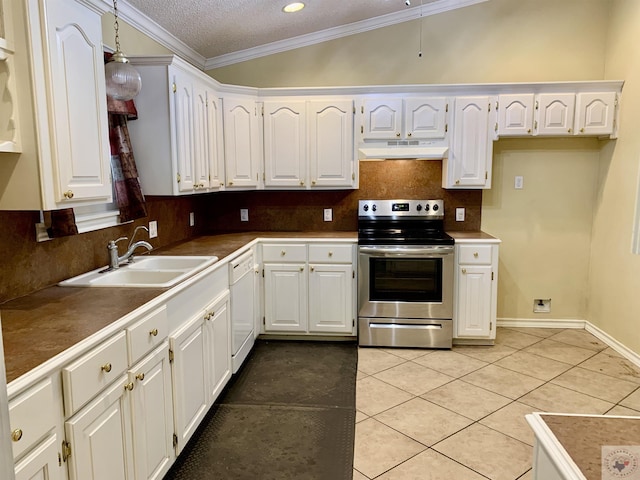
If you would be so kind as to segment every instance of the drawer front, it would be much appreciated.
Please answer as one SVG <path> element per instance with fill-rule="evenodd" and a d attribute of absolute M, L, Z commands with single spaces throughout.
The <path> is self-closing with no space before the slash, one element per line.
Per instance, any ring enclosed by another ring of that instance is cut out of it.
<path fill-rule="evenodd" d="M 169 326 L 166 305 L 152 312 L 126 329 L 129 355 L 129 366 L 131 366 L 144 355 L 151 350 L 162 343 L 168 335 Z"/>
<path fill-rule="evenodd" d="M 63 369 L 62 374 L 66 416 L 72 415 L 83 405 L 116 379 L 128 368 L 126 333 L 122 331 Z"/>
<path fill-rule="evenodd" d="M 263 262 L 276 262 L 280 263 L 287 262 L 306 262 L 306 245 L 302 244 L 267 244 L 263 246 Z"/>
<path fill-rule="evenodd" d="M 12 399 L 9 403 L 10 426 L 14 460 L 33 446 L 51 430 L 56 426 L 54 391 L 51 380 L 47 379 Z"/>
<path fill-rule="evenodd" d="M 458 245 L 458 264 L 477 264 L 488 265 L 492 263 L 492 245 Z"/>
<path fill-rule="evenodd" d="M 351 264 L 353 262 L 352 253 L 352 245 L 315 245 L 309 245 L 309 263 L 347 263 Z"/>

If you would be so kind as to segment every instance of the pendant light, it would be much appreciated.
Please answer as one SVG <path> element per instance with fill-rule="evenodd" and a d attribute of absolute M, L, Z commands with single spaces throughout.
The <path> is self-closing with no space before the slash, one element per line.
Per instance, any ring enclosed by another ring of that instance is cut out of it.
<path fill-rule="evenodd" d="M 134 67 L 130 64 L 128 59 L 120 49 L 119 34 L 118 12 L 117 7 L 117 0 L 113 0 L 115 21 L 114 22 L 116 51 L 105 66 L 106 86 L 107 95 L 117 100 L 131 100 L 140 92 L 142 84 L 140 75 Z"/>

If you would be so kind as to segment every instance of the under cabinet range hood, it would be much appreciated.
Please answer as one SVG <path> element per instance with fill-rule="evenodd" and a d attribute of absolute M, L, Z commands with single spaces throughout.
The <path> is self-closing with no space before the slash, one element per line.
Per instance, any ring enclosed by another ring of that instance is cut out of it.
<path fill-rule="evenodd" d="M 448 157 L 448 146 L 431 142 L 409 141 L 399 140 L 395 141 L 368 143 L 361 144 L 358 150 L 359 160 L 409 159 L 424 160 L 441 160 Z"/>

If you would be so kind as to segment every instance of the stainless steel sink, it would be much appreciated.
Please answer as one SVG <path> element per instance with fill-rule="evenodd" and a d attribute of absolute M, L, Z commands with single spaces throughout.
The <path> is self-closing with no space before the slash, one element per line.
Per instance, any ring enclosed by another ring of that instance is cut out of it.
<path fill-rule="evenodd" d="M 104 267 L 69 279 L 59 283 L 60 286 L 71 287 L 131 287 L 164 288 L 173 286 L 216 262 L 219 258 L 215 256 L 145 256 L 136 258 L 132 263 L 124 265 L 114 270 L 108 270 Z"/>

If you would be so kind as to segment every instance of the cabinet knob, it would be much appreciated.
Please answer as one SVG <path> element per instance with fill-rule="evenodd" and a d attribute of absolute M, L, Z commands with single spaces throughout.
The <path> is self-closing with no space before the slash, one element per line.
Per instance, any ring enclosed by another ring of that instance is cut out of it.
<path fill-rule="evenodd" d="M 479 255 L 478 252 L 474 252 L 473 256 L 475 257 L 473 258 L 478 258 Z"/>
<path fill-rule="evenodd" d="M 412 135 L 412 133 L 410 132 L 406 135 L 409 137 L 413 136 Z"/>
<path fill-rule="evenodd" d="M 18 442 L 21 439 L 23 435 L 23 431 L 20 429 L 16 429 L 12 431 L 11 436 L 11 437 L 14 442 Z"/>
<path fill-rule="evenodd" d="M 300 186 L 304 186 L 305 184 L 305 182 L 304 181 L 300 181 Z"/>
<path fill-rule="evenodd" d="M 145 374 L 144 373 L 141 373 L 137 374 L 135 378 L 140 381 L 143 381 L 145 377 Z"/>
<path fill-rule="evenodd" d="M 128 391 L 132 391 L 134 388 L 134 386 L 133 382 L 131 382 L 124 385 L 124 389 Z"/>
<path fill-rule="evenodd" d="M 230 180 L 228 183 L 229 186 L 232 186 L 233 184 L 232 180 L 231 182 Z"/>
<path fill-rule="evenodd" d="M 281 251 L 281 256 L 285 256 L 286 255 L 286 251 L 284 250 Z"/>
<path fill-rule="evenodd" d="M 568 130 L 568 133 L 572 133 L 572 129 L 570 127 Z"/>
<path fill-rule="evenodd" d="M 314 180 L 311 182 L 314 187 L 316 185 L 316 181 Z"/>
<path fill-rule="evenodd" d="M 300 267 L 299 271 L 300 269 L 300 272 L 302 272 L 304 271 L 304 267 Z"/>
<path fill-rule="evenodd" d="M 456 180 L 455 183 L 457 185 L 461 184 L 460 183 L 460 180 Z"/>
<path fill-rule="evenodd" d="M 584 128 L 581 128 L 580 131 L 580 133 L 584 133 L 585 129 L 584 131 Z"/>
<path fill-rule="evenodd" d="M 333 256 L 333 252 L 331 251 L 329 251 L 328 254 L 329 257 L 332 257 Z"/>
<path fill-rule="evenodd" d="M 154 337 L 158 335 L 158 330 L 159 329 L 155 328 L 149 332 L 150 337 L 151 336 L 155 336 Z"/>
<path fill-rule="evenodd" d="M 530 129 L 528 129 L 527 132 L 529 134 L 531 134 L 532 130 Z"/>
<path fill-rule="evenodd" d="M 464 268 L 460 271 L 464 274 L 466 274 L 466 269 Z"/>
<path fill-rule="evenodd" d="M 74 196 L 74 194 L 72 190 L 67 190 L 69 191 L 64 192 L 63 196 L 67 199 L 72 199 Z"/>
<path fill-rule="evenodd" d="M 398 131 L 396 134 L 396 137 L 400 137 L 401 135 Z"/>
<path fill-rule="evenodd" d="M 211 313 L 207 313 L 206 315 L 205 313 L 204 320 L 210 320 L 211 316 Z"/>
<path fill-rule="evenodd" d="M 111 363 L 107 363 L 103 365 L 102 364 L 101 370 L 106 373 L 107 373 L 111 372 L 112 368 L 112 367 Z"/>
<path fill-rule="evenodd" d="M 312 265 L 310 268 L 311 273 L 312 271 L 313 273 L 315 269 Z M 302 267 L 301 270 L 302 272 Z"/>

